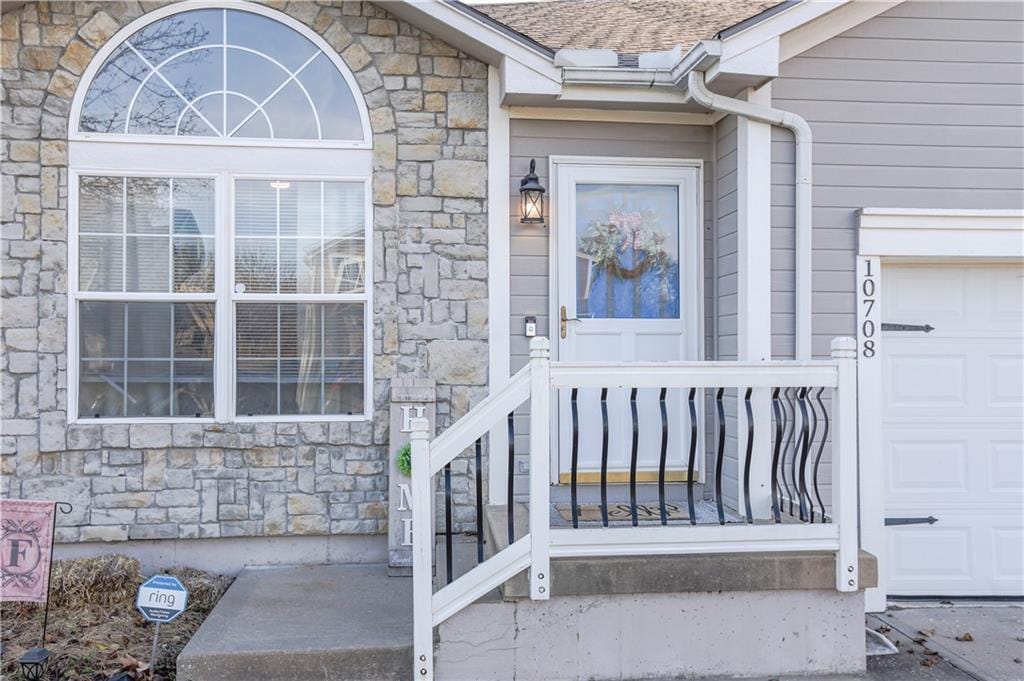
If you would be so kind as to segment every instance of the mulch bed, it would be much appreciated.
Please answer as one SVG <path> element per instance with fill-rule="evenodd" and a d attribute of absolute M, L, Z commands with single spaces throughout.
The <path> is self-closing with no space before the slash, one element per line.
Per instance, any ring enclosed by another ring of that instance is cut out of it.
<path fill-rule="evenodd" d="M 51 653 L 50 664 L 52 678 L 64 681 L 104 681 L 120 671 L 128 671 L 130 678 L 170 681 L 175 678 L 175 659 L 230 584 L 232 578 L 186 568 L 170 568 L 163 573 L 178 576 L 189 591 L 188 609 L 173 622 L 162 625 L 155 671 L 148 668 L 154 625 L 145 621 L 134 606 L 137 590 L 145 578 L 140 574 L 138 560 L 121 555 L 108 555 L 55 562 L 50 589 L 50 609 L 46 646 Z M 43 615 L 43 606 L 29 603 L 2 603 L 0 607 L 0 636 L 4 645 L 0 673 L 3 678 L 17 681 L 21 677 L 17 660 L 29 648 L 39 645 Z"/>

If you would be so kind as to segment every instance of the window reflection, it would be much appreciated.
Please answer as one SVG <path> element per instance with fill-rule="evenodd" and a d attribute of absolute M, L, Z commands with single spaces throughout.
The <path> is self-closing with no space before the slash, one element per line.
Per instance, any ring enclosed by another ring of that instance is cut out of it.
<path fill-rule="evenodd" d="M 86 93 L 78 128 L 84 132 L 181 136 L 356 140 L 364 136 L 355 96 L 333 62 L 304 36 L 271 18 L 244 10 L 188 10 L 157 21 L 135 33 L 105 61 Z"/>

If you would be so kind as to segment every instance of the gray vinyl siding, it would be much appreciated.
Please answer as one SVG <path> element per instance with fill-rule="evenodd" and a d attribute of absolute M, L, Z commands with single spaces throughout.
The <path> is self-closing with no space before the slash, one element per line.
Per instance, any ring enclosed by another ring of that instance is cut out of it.
<path fill-rule="evenodd" d="M 855 334 L 855 298 L 856 210 L 865 206 L 911 208 L 1024 208 L 1024 4 L 1011 2 L 906 2 L 782 64 L 772 88 L 774 106 L 803 115 L 811 124 L 814 136 L 813 352 L 816 357 L 827 357 L 832 337 Z M 794 351 L 793 320 L 793 151 L 791 134 L 775 129 L 772 152 L 772 294 L 773 353 L 776 358 L 791 358 Z"/>
<path fill-rule="evenodd" d="M 715 268 L 712 275 L 717 283 L 717 302 L 713 309 L 717 319 L 717 337 L 713 340 L 717 353 L 714 358 L 720 360 L 736 360 L 738 356 L 737 334 L 738 268 L 737 119 L 732 115 L 721 120 L 714 128 L 715 140 L 716 222 L 715 246 Z M 723 498 L 730 507 L 736 507 L 737 473 L 738 469 L 737 408 L 735 388 L 725 391 L 724 403 L 726 418 L 726 443 L 723 462 Z M 706 461 L 707 481 L 712 482 L 717 449 L 717 407 L 713 391 L 707 391 L 705 403 L 707 416 Z"/>
<path fill-rule="evenodd" d="M 827 358 L 832 338 L 856 335 L 855 271 L 857 247 L 856 210 L 863 207 L 928 208 L 1023 208 L 1024 198 L 1024 3 L 906 2 L 782 64 L 772 89 L 774 107 L 799 113 L 809 121 L 814 135 L 813 291 L 813 355 Z M 777 129 L 772 132 L 772 323 L 774 359 L 786 359 L 794 356 L 793 310 L 794 306 L 793 157 L 792 135 Z M 822 495 L 827 505 L 831 498 L 830 450 L 826 447 L 820 476 Z"/>
<path fill-rule="evenodd" d="M 550 155 L 577 155 L 621 157 L 699 159 L 705 161 L 703 195 L 705 250 L 705 352 L 710 353 L 711 274 L 714 264 L 709 260 L 713 210 L 712 163 L 712 130 L 710 126 L 586 122 L 513 119 L 510 128 L 510 186 L 512 193 L 510 204 L 510 265 L 511 277 L 510 298 L 511 372 L 516 372 L 527 363 L 529 341 L 524 334 L 525 316 L 536 315 L 538 324 L 537 334 L 551 337 L 552 345 L 556 343 L 557 324 L 551 325 L 549 318 L 549 270 L 548 247 L 550 219 L 545 226 L 521 224 L 518 219 L 519 207 L 518 184 L 528 170 L 530 159 L 536 159 L 536 171 L 542 184 L 551 191 L 548 160 Z M 515 441 L 518 460 L 525 461 L 528 451 L 528 412 L 525 406 L 517 412 Z M 527 482 L 517 463 L 516 494 L 525 494 Z"/>

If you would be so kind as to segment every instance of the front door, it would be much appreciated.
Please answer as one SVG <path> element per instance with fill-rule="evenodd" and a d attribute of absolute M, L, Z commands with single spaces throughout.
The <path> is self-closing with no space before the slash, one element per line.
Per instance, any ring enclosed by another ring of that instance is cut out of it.
<path fill-rule="evenodd" d="M 554 162 L 557 270 L 552 329 L 560 361 L 600 362 L 674 361 L 699 359 L 700 282 L 699 165 L 679 162 L 635 163 L 574 159 Z M 575 424 L 569 390 L 559 396 L 559 480 L 566 483 L 570 478 L 574 427 L 578 438 L 578 482 L 598 482 L 602 463 L 604 419 L 600 390 L 580 389 L 577 395 Z M 608 439 L 607 468 L 609 482 L 627 482 L 631 465 L 633 432 L 631 395 L 629 389 L 611 389 L 606 396 Z M 661 456 L 662 408 L 658 389 L 641 389 L 636 396 L 638 430 L 637 465 L 640 481 L 656 481 Z M 664 397 L 668 426 L 667 467 L 670 481 L 685 480 L 689 442 L 688 397 L 670 389 Z"/>

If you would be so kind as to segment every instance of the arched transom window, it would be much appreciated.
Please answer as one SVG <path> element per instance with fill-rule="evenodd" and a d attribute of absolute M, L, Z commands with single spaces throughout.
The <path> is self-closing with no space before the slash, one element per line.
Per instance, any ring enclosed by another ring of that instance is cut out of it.
<path fill-rule="evenodd" d="M 129 24 L 104 47 L 84 75 L 72 109 L 69 149 L 69 217 L 68 408 L 73 421 L 368 420 L 372 414 L 372 209 L 371 200 L 372 153 L 366 107 L 351 72 L 324 40 L 300 23 L 266 6 L 226 0 L 168 5 Z"/>
<path fill-rule="evenodd" d="M 262 14 L 240 9 L 194 9 L 177 13 L 148 24 L 119 44 L 100 66 L 86 92 L 78 121 L 79 133 L 297 140 L 365 140 L 364 122 L 350 82 L 332 57 L 296 30 Z"/>

